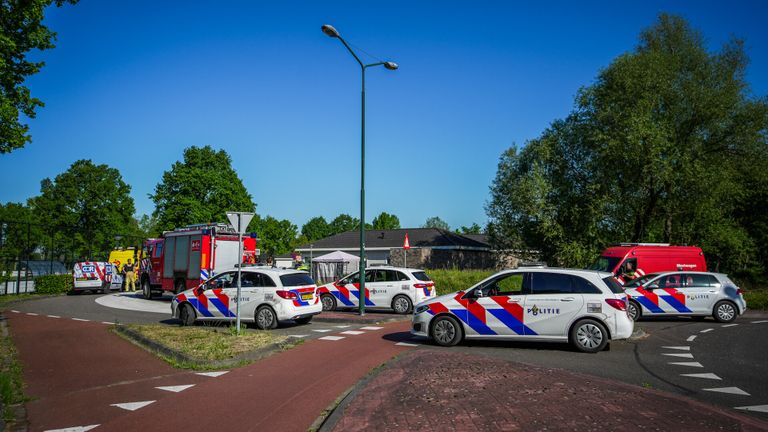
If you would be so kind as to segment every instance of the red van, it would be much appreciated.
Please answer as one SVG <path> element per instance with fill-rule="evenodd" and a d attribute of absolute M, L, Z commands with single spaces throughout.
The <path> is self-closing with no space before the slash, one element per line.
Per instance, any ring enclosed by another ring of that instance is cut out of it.
<path fill-rule="evenodd" d="M 614 245 L 604 250 L 590 269 L 614 273 L 620 281 L 624 283 L 622 275 L 627 272 L 627 267 L 631 266 L 639 276 L 651 273 L 670 271 L 707 271 L 705 259 L 702 249 L 694 246 L 672 246 L 668 244 L 648 243 L 623 243 L 618 245 Z"/>

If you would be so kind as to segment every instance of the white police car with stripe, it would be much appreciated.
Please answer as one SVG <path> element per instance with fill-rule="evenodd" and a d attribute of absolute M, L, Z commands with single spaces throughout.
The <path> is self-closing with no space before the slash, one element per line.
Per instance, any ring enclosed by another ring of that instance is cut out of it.
<path fill-rule="evenodd" d="M 315 283 L 307 272 L 256 266 L 258 267 L 243 267 L 241 271 L 241 298 L 240 315 L 241 321 L 254 323 L 260 329 L 274 329 L 280 321 L 291 320 L 301 324 L 309 323 L 313 316 L 320 313 L 322 309 Z M 183 325 L 192 325 L 196 320 L 231 321 L 236 319 L 237 297 L 237 269 L 230 269 L 221 272 L 198 287 L 181 292 L 174 297 L 171 303 L 172 315 L 180 320 Z"/>

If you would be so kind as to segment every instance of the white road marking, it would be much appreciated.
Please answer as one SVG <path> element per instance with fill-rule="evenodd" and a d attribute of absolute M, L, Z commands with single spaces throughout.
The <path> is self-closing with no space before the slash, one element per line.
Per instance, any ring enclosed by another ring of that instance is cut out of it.
<path fill-rule="evenodd" d="M 22 313 L 20 311 L 16 310 L 11 310 L 12 313 Z"/>
<path fill-rule="evenodd" d="M 420 345 L 416 344 L 414 344 L 402 342 L 399 342 L 394 345 L 401 346 L 412 347 L 416 347 Z"/>
<path fill-rule="evenodd" d="M 337 328 L 341 328 L 341 329 L 350 327 L 350 325 L 338 325 L 333 327 Z"/>
<path fill-rule="evenodd" d="M 662 348 L 667 349 L 677 350 L 686 351 L 690 351 L 690 346 L 662 346 Z"/>
<path fill-rule="evenodd" d="M 156 387 L 154 388 L 161 390 L 177 393 L 181 392 L 194 386 L 196 385 L 194 383 L 190 385 L 166 386 Z"/>
<path fill-rule="evenodd" d="M 735 407 L 735 409 L 743 410 L 748 411 L 754 411 L 759 412 L 768 413 L 768 405 L 757 405 L 753 406 L 749 406 Z"/>
<path fill-rule="evenodd" d="M 707 391 L 725 393 L 739 395 L 749 396 L 750 394 L 742 390 L 737 387 L 724 387 L 722 388 L 714 388 L 702 389 L 703 391 Z"/>
<path fill-rule="evenodd" d="M 365 326 L 367 327 L 362 327 L 359 329 L 364 330 L 378 330 L 383 329 L 383 327 L 369 326 Z"/>
<path fill-rule="evenodd" d="M 686 340 L 686 341 L 691 342 L 696 339 L 697 335 L 691 335 L 693 336 L 689 336 Z"/>
<path fill-rule="evenodd" d="M 47 432 L 86 432 L 100 426 L 100 424 L 94 424 L 96 425 L 81 426 L 77 426 L 60 429 L 50 430 L 44 431 Z"/>
<path fill-rule="evenodd" d="M 722 380 L 720 377 L 713 373 L 703 373 L 699 374 L 681 374 L 681 376 L 695 378 L 707 379 Z"/>
<path fill-rule="evenodd" d="M 61 318 L 60 316 L 54 315 L 47 315 L 47 317 L 52 318 Z"/>
<path fill-rule="evenodd" d="M 706 333 L 714 330 L 713 328 L 710 328 L 702 330 L 701 329 L 700 333 Z"/>
<path fill-rule="evenodd" d="M 693 359 L 694 357 L 692 354 L 688 353 L 664 353 L 661 355 L 668 356 L 684 358 L 688 358 Z"/>
<path fill-rule="evenodd" d="M 38 316 L 38 314 L 36 313 L 26 313 L 26 315 L 33 316 Z"/>
<path fill-rule="evenodd" d="M 71 319 L 76 321 L 87 322 L 91 320 L 76 318 L 71 318 Z"/>
<path fill-rule="evenodd" d="M 195 373 L 198 375 L 210 377 L 218 377 L 225 374 L 229 372 L 230 371 L 217 371 L 215 372 L 209 372 Z"/>
<path fill-rule="evenodd" d="M 314 329 L 311 331 L 322 333 L 330 332 L 332 330 L 330 329 Z"/>
<path fill-rule="evenodd" d="M 693 367 L 703 367 L 703 365 L 698 362 L 671 362 L 667 364 L 682 366 Z"/>
<path fill-rule="evenodd" d="M 103 321 L 102 324 L 110 325 L 114 325 L 116 323 Z"/>
<path fill-rule="evenodd" d="M 339 336 L 325 336 L 318 339 L 322 340 L 337 341 L 339 340 L 344 339 L 345 339 L 345 337 Z"/>
<path fill-rule="evenodd" d="M 730 327 L 737 326 L 740 324 L 726 324 L 728 325 L 724 325 L 721 327 L 725 328 Z"/>
<path fill-rule="evenodd" d="M 348 331 L 339 332 L 341 333 L 339 334 L 352 335 L 358 335 L 366 333 L 362 331 L 358 331 L 350 330 Z"/>
<path fill-rule="evenodd" d="M 116 404 L 112 404 L 109 406 L 114 406 L 122 409 L 131 411 L 135 411 L 151 404 L 155 402 L 154 400 L 150 401 L 135 402 Z"/>
<path fill-rule="evenodd" d="M 767 323 L 768 321 L 768 320 L 758 320 L 760 321 L 756 321 L 750 322 L 753 324 L 763 323 Z"/>
<path fill-rule="evenodd" d="M 288 337 L 299 338 L 304 338 L 310 336 L 308 335 L 288 335 Z"/>

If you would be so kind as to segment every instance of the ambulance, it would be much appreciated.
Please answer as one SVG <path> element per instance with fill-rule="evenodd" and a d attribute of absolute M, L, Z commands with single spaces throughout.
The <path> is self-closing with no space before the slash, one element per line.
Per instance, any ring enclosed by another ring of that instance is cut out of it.
<path fill-rule="evenodd" d="M 707 271 L 707 267 L 704 254 L 701 248 L 694 246 L 673 246 L 669 244 L 655 243 L 622 243 L 606 248 L 588 269 L 613 273 L 621 284 L 628 282 L 624 275 L 634 271 L 636 277 L 640 277 L 646 274 L 673 271 L 690 271 L 703 272 Z"/>

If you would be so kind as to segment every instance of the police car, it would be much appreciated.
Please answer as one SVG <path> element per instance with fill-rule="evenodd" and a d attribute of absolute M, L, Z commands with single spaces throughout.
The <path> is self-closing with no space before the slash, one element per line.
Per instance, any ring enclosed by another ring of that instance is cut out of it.
<path fill-rule="evenodd" d="M 279 321 L 292 320 L 300 324 L 309 323 L 314 315 L 319 314 L 323 309 L 316 292 L 317 288 L 312 278 L 305 272 L 264 267 L 243 267 L 241 273 L 241 298 L 240 317 L 243 322 L 254 322 L 259 329 L 272 329 L 277 327 Z M 237 303 L 237 269 L 231 269 L 221 273 L 195 288 L 184 291 L 176 295 L 171 302 L 172 315 L 180 320 L 183 325 L 191 325 L 197 320 L 235 320 Z"/>
<path fill-rule="evenodd" d="M 747 306 L 741 290 L 725 274 L 705 272 L 665 272 L 649 274 L 629 282 L 625 286 L 626 293 L 630 296 L 628 312 L 635 321 L 644 316 L 674 316 L 683 315 L 697 317 L 713 316 L 716 321 L 726 323 L 734 321 L 737 316 L 744 313 Z"/>
<path fill-rule="evenodd" d="M 452 346 L 464 339 L 490 339 L 536 341 L 569 342 L 581 351 L 594 353 L 604 349 L 609 340 L 626 339 L 632 335 L 634 324 L 626 310 L 626 294 L 611 273 L 583 270 L 540 267 L 500 271 L 466 290 L 437 297 L 416 305 L 412 323 L 411 334 L 428 337 L 441 346 Z"/>
<path fill-rule="evenodd" d="M 414 304 L 436 297 L 436 289 L 434 283 L 423 270 L 417 269 L 393 267 L 386 266 L 365 269 L 365 308 L 389 308 L 400 314 L 410 313 Z M 335 282 L 322 286 L 318 289 L 324 311 L 330 311 L 345 307 L 359 307 L 359 272 L 355 272 Z"/>

